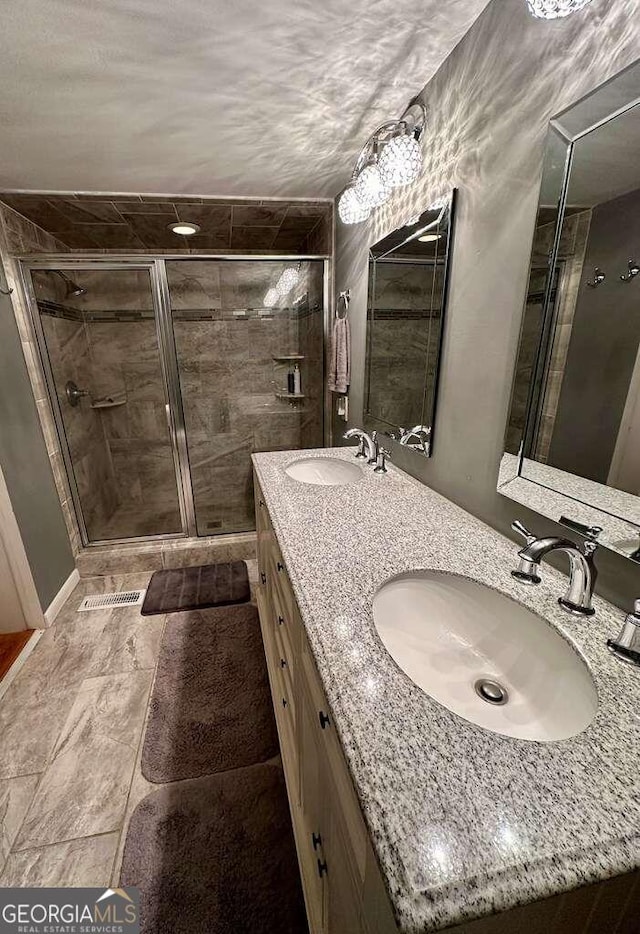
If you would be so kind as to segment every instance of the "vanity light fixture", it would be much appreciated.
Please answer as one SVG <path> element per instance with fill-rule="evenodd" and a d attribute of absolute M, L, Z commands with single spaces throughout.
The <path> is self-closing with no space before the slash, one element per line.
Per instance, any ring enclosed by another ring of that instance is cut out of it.
<path fill-rule="evenodd" d="M 392 138 L 384 148 L 379 160 L 379 169 L 384 183 L 390 188 L 400 187 L 415 181 L 419 175 L 422 165 L 422 151 L 419 143 L 413 135 L 409 135 L 406 130 L 400 135 Z"/>
<path fill-rule="evenodd" d="M 393 189 L 409 184 L 417 179 L 422 168 L 423 158 L 420 144 L 426 124 L 426 108 L 419 99 L 414 97 L 398 120 L 386 122 L 377 128 L 362 148 L 355 164 L 350 182 L 343 191 L 338 202 L 338 211 L 341 221 L 346 224 L 358 223 L 367 219 L 372 209 L 386 203 Z"/>
<path fill-rule="evenodd" d="M 343 192 L 338 203 L 338 213 L 340 218 L 343 223 L 348 224 L 360 223 L 368 219 L 371 212 L 371 208 L 361 203 L 355 189 L 355 183 L 352 181 Z"/>
<path fill-rule="evenodd" d="M 200 229 L 199 225 L 189 222 L 183 222 L 179 221 L 168 225 L 168 229 L 172 230 L 176 234 L 185 236 L 189 236 L 197 233 Z"/>
<path fill-rule="evenodd" d="M 376 155 L 374 155 L 359 173 L 354 190 L 358 202 L 370 210 L 379 206 L 386 202 L 390 195 L 390 190 L 382 176 Z"/>
<path fill-rule="evenodd" d="M 560 18 L 565 17 L 581 9 L 588 4 L 591 0 L 527 0 L 528 8 L 532 15 L 538 18 L 549 19 Z"/>

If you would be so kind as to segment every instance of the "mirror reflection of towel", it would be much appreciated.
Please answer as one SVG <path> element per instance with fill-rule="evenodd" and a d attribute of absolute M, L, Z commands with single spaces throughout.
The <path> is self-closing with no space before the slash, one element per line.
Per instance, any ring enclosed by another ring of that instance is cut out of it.
<path fill-rule="evenodd" d="M 335 317 L 332 336 L 331 356 L 328 380 L 328 387 L 331 392 L 344 393 L 348 391 L 350 380 L 350 359 L 351 355 L 350 334 L 350 326 L 347 316 L 343 318 Z"/>

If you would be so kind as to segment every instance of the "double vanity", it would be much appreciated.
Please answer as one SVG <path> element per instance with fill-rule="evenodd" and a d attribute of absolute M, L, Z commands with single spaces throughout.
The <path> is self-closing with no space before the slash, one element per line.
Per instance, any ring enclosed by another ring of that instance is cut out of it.
<path fill-rule="evenodd" d="M 545 563 L 539 566 L 540 584 L 528 587 L 510 573 L 518 567 L 518 546 L 392 465 L 378 472 L 350 448 L 254 454 L 260 582 L 258 600 L 311 934 L 419 932 L 450 928 L 459 932 L 546 931 L 612 930 L 579 924 L 610 899 L 610 918 L 638 918 L 631 894 L 638 868 L 640 743 L 640 671 L 612 656 L 606 644 L 620 632 L 622 613 L 595 595 L 593 616 L 568 614 L 559 604 L 568 579 Z"/>

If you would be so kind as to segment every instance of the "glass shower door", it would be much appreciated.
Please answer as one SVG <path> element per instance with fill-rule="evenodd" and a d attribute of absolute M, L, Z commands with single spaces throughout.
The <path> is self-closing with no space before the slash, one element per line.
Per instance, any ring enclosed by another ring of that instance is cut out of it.
<path fill-rule="evenodd" d="M 199 536 L 255 529 L 251 452 L 320 447 L 323 442 L 324 382 L 323 378 L 324 286 L 324 261 L 288 261 L 258 258 L 249 260 L 184 259 L 165 261 L 174 333 L 197 531 Z M 301 392 L 289 393 L 289 374 L 298 369 Z M 272 291 L 287 269 L 291 287 L 278 293 Z"/>
<path fill-rule="evenodd" d="M 116 268 L 97 265 L 89 267 L 32 269 L 31 277 L 37 308 L 36 324 L 58 425 L 66 451 L 67 469 L 80 522 L 89 543 L 182 533 L 183 528 L 156 323 L 150 267 Z"/>

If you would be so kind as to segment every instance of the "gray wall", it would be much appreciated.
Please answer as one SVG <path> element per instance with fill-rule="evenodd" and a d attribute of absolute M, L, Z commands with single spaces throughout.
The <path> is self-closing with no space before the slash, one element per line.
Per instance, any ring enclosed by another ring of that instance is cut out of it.
<path fill-rule="evenodd" d="M 421 180 L 396 196 L 366 224 L 349 228 L 337 222 L 336 289 L 352 288 L 350 312 L 354 352 L 349 424 L 361 424 L 364 373 L 368 247 L 455 185 L 459 193 L 433 459 L 422 462 L 408 452 L 395 452 L 396 463 L 497 529 L 508 533 L 510 521 L 518 515 L 538 532 L 559 532 L 559 526 L 501 497 L 496 490 L 529 266 L 548 119 L 637 59 L 640 42 L 640 23 L 635 0 L 593 0 L 583 11 L 558 21 L 537 20 L 529 15 L 524 0 L 494 0 L 422 92 L 429 114 L 424 144 L 425 167 Z M 598 591 L 621 605 L 640 593 L 640 569 L 616 555 L 602 551 Z M 334 420 L 336 439 L 345 423 Z M 415 90 L 407 86 L 407 100 Z"/>
<path fill-rule="evenodd" d="M 42 609 L 46 609 L 75 566 L 28 375 L 10 299 L 0 295 L 0 461 L 33 576 Z"/>
<path fill-rule="evenodd" d="M 602 483 L 607 481 L 640 341 L 640 298 L 632 283 L 621 282 L 619 276 L 627 270 L 627 262 L 640 245 L 640 189 L 597 206 L 593 210 L 585 259 L 553 434 L 547 463 Z M 601 267 L 607 275 L 605 282 L 595 290 L 585 284 L 592 276 L 595 265 Z"/>

